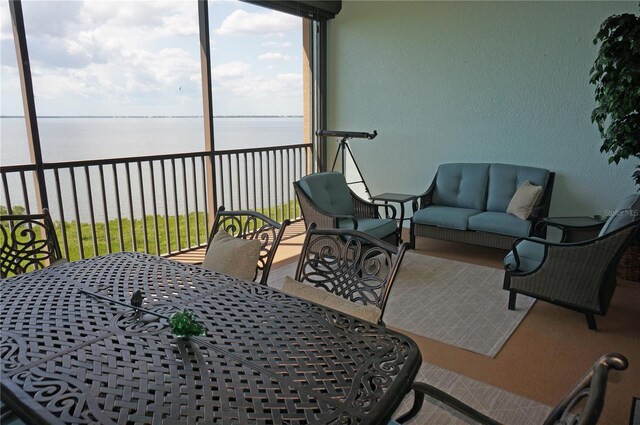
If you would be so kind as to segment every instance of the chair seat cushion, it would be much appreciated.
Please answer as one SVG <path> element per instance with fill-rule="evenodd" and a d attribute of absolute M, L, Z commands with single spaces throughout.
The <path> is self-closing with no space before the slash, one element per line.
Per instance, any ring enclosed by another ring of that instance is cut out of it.
<path fill-rule="evenodd" d="M 305 299 L 314 303 L 319 304 L 372 323 L 377 323 L 381 315 L 381 310 L 377 306 L 357 304 L 323 289 L 299 282 L 289 276 L 285 276 L 284 285 L 283 283 L 282 291 L 290 295 Z"/>
<path fill-rule="evenodd" d="M 544 259 L 545 251 L 545 245 L 542 243 L 538 243 L 534 241 L 527 240 L 523 240 L 516 245 L 516 248 L 520 261 L 519 267 L 517 267 L 513 251 L 510 251 L 504 259 L 504 263 L 505 267 L 512 271 L 526 272 L 530 272 L 536 269 L 541 264 Z M 537 239 L 543 241 L 542 239 L 532 238 L 533 239 Z"/>
<path fill-rule="evenodd" d="M 529 236 L 532 224 L 531 221 L 521 219 L 505 212 L 498 212 L 488 211 L 470 217 L 468 221 L 468 229 L 478 231 L 488 232 L 517 237 L 524 237 Z"/>
<path fill-rule="evenodd" d="M 253 280 L 256 275 L 257 263 L 260 255 L 261 247 L 260 241 L 256 239 L 248 240 L 240 238 L 235 238 L 223 230 L 219 230 L 215 235 L 210 244 L 205 255 L 202 265 L 206 269 L 219 272 L 231 276 L 246 280 Z"/>
<path fill-rule="evenodd" d="M 397 222 L 393 219 L 360 218 L 357 218 L 357 230 L 376 238 L 381 239 L 397 231 Z M 340 220 L 338 223 L 338 228 L 343 229 L 353 229 L 353 220 Z"/>
<path fill-rule="evenodd" d="M 414 222 L 418 224 L 435 226 L 463 230 L 467 230 L 469 218 L 483 212 L 475 209 L 471 209 L 432 205 L 426 208 L 421 209 L 415 213 L 413 218 Z"/>

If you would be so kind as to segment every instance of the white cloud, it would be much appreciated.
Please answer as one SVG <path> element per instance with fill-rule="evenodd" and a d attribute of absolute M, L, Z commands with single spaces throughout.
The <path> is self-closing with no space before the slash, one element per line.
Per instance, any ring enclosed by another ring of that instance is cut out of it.
<path fill-rule="evenodd" d="M 291 47 L 291 43 L 289 42 L 285 42 L 267 41 L 269 42 L 264 42 L 260 43 L 260 46 L 266 47 L 270 47 L 287 48 Z"/>
<path fill-rule="evenodd" d="M 197 2 L 131 1 L 89 1 L 24 1 L 25 23 L 27 27 L 30 57 L 39 113 L 43 115 L 150 113 L 165 104 L 179 109 L 179 103 L 193 102 L 188 114 L 201 109 L 201 87 Z M 256 53 L 239 49 L 245 56 L 227 57 L 227 62 L 212 68 L 215 91 L 244 101 L 248 105 L 254 105 L 253 99 L 261 99 L 265 109 L 283 107 L 297 109 L 295 98 L 301 96 L 302 78 L 299 74 L 257 75 L 251 63 L 258 69 Z M 271 36 L 302 29 L 300 19 L 275 12 L 255 13 L 236 11 L 229 15 L 218 31 L 225 34 L 251 34 Z M 11 38 L 7 3 L 0 0 L 2 11 L 2 107 L 19 101 L 19 83 Z M 272 40 L 260 44 L 274 50 L 259 56 L 261 69 L 282 66 L 279 62 L 295 59 L 295 54 L 289 56 L 275 51 L 291 47 L 291 43 Z"/>
<path fill-rule="evenodd" d="M 262 76 L 254 76 L 248 75 L 238 78 L 231 78 L 214 80 L 214 84 L 217 88 L 217 93 L 223 93 L 230 94 L 234 96 L 256 99 L 272 98 L 270 99 L 294 98 L 300 96 L 302 87 L 302 74 L 289 73 L 287 74 L 278 74 L 273 78 L 269 78 Z"/>
<path fill-rule="evenodd" d="M 236 79 L 244 77 L 247 77 L 251 69 L 251 65 L 244 62 L 239 61 L 235 61 L 216 66 L 212 70 L 212 75 L 213 79 Z"/>
<path fill-rule="evenodd" d="M 262 54 L 257 57 L 261 61 L 288 61 L 292 59 L 292 57 L 288 55 L 285 55 L 281 53 L 271 52 L 267 52 L 269 53 Z"/>
<path fill-rule="evenodd" d="M 265 13 L 250 13 L 243 10 L 236 10 L 223 21 L 219 29 L 215 30 L 215 33 L 222 35 L 280 35 L 285 32 L 299 30 L 301 27 L 301 19 L 290 15 L 273 11 Z"/>

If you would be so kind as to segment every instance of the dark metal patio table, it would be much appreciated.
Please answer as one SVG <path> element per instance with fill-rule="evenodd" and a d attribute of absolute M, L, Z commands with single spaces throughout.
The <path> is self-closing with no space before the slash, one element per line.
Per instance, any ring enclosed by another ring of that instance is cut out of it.
<path fill-rule="evenodd" d="M 37 423 L 174 424 L 233 423 L 385 423 L 408 391 L 421 363 L 420 351 L 409 337 L 282 293 L 256 283 L 242 281 L 197 267 L 139 253 L 118 253 L 44 269 L 2 281 L 0 286 L 1 306 L 1 384 L 3 401 L 27 422 Z M 194 312 L 208 331 L 205 336 L 180 339 L 171 334 L 166 320 L 80 292 L 81 289 L 120 301 L 127 301 L 135 290 L 142 290 L 146 297 L 143 308 L 167 316 L 186 307 Z"/>

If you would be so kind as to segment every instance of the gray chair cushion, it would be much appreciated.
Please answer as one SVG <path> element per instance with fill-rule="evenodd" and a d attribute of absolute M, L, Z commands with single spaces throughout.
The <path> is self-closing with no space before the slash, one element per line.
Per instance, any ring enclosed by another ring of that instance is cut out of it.
<path fill-rule="evenodd" d="M 626 197 L 617 207 L 613 214 L 609 218 L 601 230 L 598 236 L 603 236 L 624 226 L 630 223 L 634 220 L 640 218 L 640 194 L 634 194 Z"/>
<path fill-rule="evenodd" d="M 487 232 L 519 237 L 529 236 L 531 230 L 532 222 L 528 220 L 523 220 L 517 217 L 504 212 L 498 212 L 488 211 L 470 217 L 468 221 L 468 229 L 471 230 Z"/>
<path fill-rule="evenodd" d="M 518 187 L 528 180 L 532 185 L 546 187 L 550 174 L 549 170 L 539 168 L 513 165 L 507 164 L 491 164 L 489 170 L 486 209 L 488 211 L 505 212 Z M 542 200 L 544 196 L 541 196 L 538 201 Z"/>
<path fill-rule="evenodd" d="M 442 206 L 457 207 L 478 210 L 485 210 L 486 189 L 488 178 L 489 164 L 452 163 L 440 165 L 437 172 L 436 179 L 436 184 L 433 195 L 433 204 Z"/>
<path fill-rule="evenodd" d="M 351 197 L 351 193 L 343 174 L 336 172 L 325 172 L 323 173 L 312 174 L 301 178 L 299 182 L 300 186 L 319 208 L 329 213 L 341 215 L 354 215 L 354 209 L 353 201 Z"/>
<path fill-rule="evenodd" d="M 522 240 L 516 247 L 520 261 L 519 267 L 517 267 L 517 271 L 524 272 L 529 272 L 535 270 L 542 262 L 544 258 L 544 244 L 526 240 Z M 504 266 L 513 271 L 516 270 L 516 261 L 512 251 L 510 251 L 504 259 Z"/>
<path fill-rule="evenodd" d="M 359 218 L 357 220 L 358 225 L 357 230 L 379 239 L 383 239 L 385 237 L 394 233 L 397 229 L 397 222 L 392 219 Z M 353 220 L 340 220 L 338 223 L 338 228 L 343 229 L 353 229 Z"/>
<path fill-rule="evenodd" d="M 415 223 L 419 224 L 436 226 L 461 230 L 467 230 L 468 226 L 468 220 L 473 216 L 482 213 L 482 211 L 475 209 L 460 208 L 444 206 L 433 205 L 415 212 L 413 219 Z"/>

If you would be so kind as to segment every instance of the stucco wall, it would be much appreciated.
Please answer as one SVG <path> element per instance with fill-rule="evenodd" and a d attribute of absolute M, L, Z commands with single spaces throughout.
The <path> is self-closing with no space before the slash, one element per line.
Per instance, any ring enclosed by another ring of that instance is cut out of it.
<path fill-rule="evenodd" d="M 629 11 L 637 13 L 637 2 L 459 2 L 346 1 L 341 12 L 328 26 L 328 128 L 361 132 L 378 129 L 379 136 L 371 141 L 353 140 L 351 146 L 372 194 L 388 191 L 419 193 L 428 186 L 439 164 L 449 162 L 499 162 L 544 167 L 557 172 L 550 214 L 558 216 L 605 214 L 627 194 L 636 191 L 631 176 L 636 163 L 630 160 L 617 166 L 608 164 L 607 156 L 599 152 L 600 136 L 589 118 L 594 104 L 594 86 L 589 84 L 589 71 L 598 51 L 592 40 L 602 21 L 611 14 Z M 329 139 L 330 150 L 336 147 L 335 139 Z"/>

